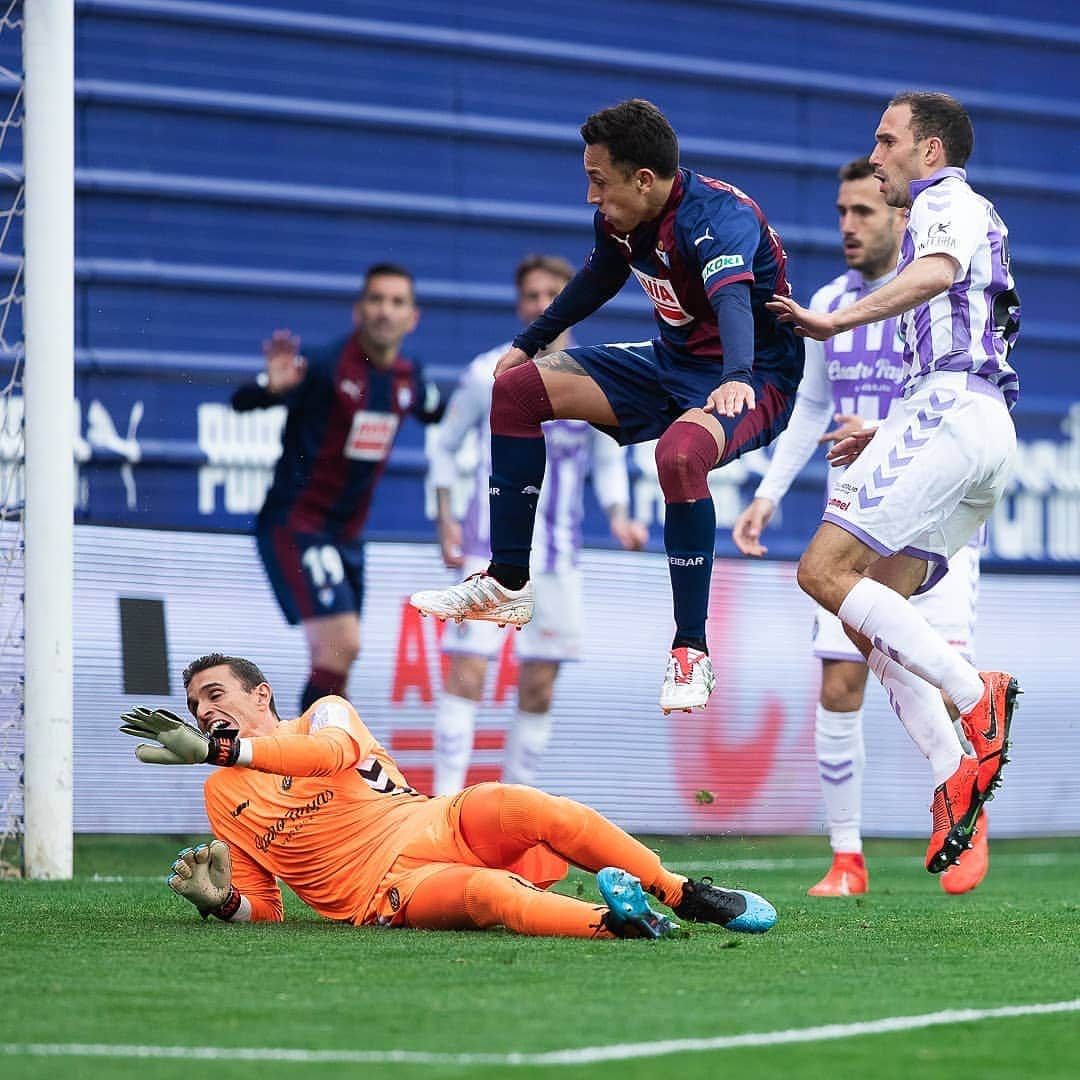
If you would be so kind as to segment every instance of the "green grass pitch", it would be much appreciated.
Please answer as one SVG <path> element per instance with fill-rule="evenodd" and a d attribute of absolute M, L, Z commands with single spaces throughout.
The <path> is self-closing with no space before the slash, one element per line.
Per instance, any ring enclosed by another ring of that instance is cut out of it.
<path fill-rule="evenodd" d="M 658 942 L 590 942 L 521 938 L 502 932 L 463 934 L 358 929 L 322 921 L 289 896 L 285 926 L 229 926 L 203 921 L 163 884 L 164 872 L 186 838 L 80 837 L 76 845 L 76 880 L 64 883 L 0 881 L 0 1075 L 12 1079 L 157 1078 L 391 1077 L 684 1077 L 1062 1078 L 1080 1076 L 1080 837 L 992 842 L 991 873 L 977 892 L 949 898 L 921 867 L 922 843 L 872 840 L 867 846 L 872 892 L 864 898 L 812 901 L 804 892 L 826 867 L 823 839 L 657 839 L 649 841 L 673 868 L 755 889 L 774 901 L 781 917 L 775 930 L 757 939 L 699 926 L 683 938 Z M 950 1022 L 885 1033 L 807 1033 L 780 1042 L 774 1033 L 960 1010 L 981 1010 L 1072 1001 L 1069 1011 Z M 667 1050 L 648 1044 L 752 1034 L 766 1035 L 765 1044 Z M 616 1060 L 564 1057 L 537 1063 L 528 1054 L 634 1044 Z M 576 872 L 562 888 L 596 898 L 592 877 Z M 119 1056 L 116 1047 L 145 1047 L 151 1056 Z M 433 1056 L 393 1061 L 392 1050 Z M 177 1058 L 162 1057 L 162 1047 L 182 1047 Z"/>

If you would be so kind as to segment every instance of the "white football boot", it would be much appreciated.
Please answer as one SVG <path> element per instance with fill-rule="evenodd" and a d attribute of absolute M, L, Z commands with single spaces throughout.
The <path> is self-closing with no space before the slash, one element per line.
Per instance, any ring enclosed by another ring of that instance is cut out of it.
<path fill-rule="evenodd" d="M 522 627 L 532 619 L 534 602 L 532 583 L 528 581 L 521 590 L 512 590 L 503 586 L 493 577 L 483 571 L 471 575 L 459 584 L 442 589 L 424 590 L 413 593 L 408 602 L 423 614 L 431 614 L 443 619 L 492 621 L 501 626 L 510 625 Z"/>
<path fill-rule="evenodd" d="M 689 647 L 680 647 L 672 650 L 660 694 L 659 704 L 665 715 L 677 710 L 689 712 L 694 708 L 705 708 L 715 684 L 715 674 L 708 654 Z"/>

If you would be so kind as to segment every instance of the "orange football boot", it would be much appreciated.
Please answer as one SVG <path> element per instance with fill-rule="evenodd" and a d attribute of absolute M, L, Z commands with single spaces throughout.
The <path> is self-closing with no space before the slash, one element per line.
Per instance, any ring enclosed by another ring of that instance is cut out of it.
<path fill-rule="evenodd" d="M 840 897 L 863 894 L 868 891 L 868 874 L 863 855 L 859 853 L 843 852 L 834 852 L 832 864 L 826 875 L 816 884 L 806 891 L 808 896 Z"/>
<path fill-rule="evenodd" d="M 984 809 L 978 815 L 970 849 L 962 853 L 958 862 L 943 872 L 939 880 L 944 891 L 950 894 L 958 895 L 972 890 L 981 882 L 987 873 L 989 861 L 988 832 L 988 820 Z"/>
<path fill-rule="evenodd" d="M 979 762 L 978 789 L 984 801 L 992 798 L 992 791 L 1000 782 L 1000 773 L 1007 760 L 1006 753 L 1009 743 L 1009 735 L 1016 698 L 1022 692 L 1015 678 L 1006 672 L 980 672 L 979 675 L 984 684 L 984 695 L 971 711 L 961 716 L 961 723 Z"/>
<path fill-rule="evenodd" d="M 969 846 L 977 817 L 984 800 L 977 787 L 979 763 L 975 757 L 963 756 L 957 769 L 945 782 L 935 789 L 932 805 L 932 834 L 928 847 L 925 865 L 930 873 L 940 873 L 955 863 Z"/>

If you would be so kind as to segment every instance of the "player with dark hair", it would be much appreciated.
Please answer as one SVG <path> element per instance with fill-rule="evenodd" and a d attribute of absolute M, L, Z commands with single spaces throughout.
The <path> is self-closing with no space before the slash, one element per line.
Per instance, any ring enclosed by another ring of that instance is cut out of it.
<path fill-rule="evenodd" d="M 232 407 L 239 411 L 283 405 L 288 409 L 281 456 L 255 527 L 258 550 L 279 605 L 290 625 L 303 624 L 310 655 L 310 673 L 300 701 L 303 709 L 325 694 L 345 694 L 349 670 L 360 650 L 360 621 L 364 592 L 363 529 L 377 482 L 382 474 L 403 418 L 411 414 L 427 424 L 441 416 L 437 387 L 425 381 L 419 366 L 399 353 L 403 339 L 416 328 L 419 318 L 411 273 L 396 264 L 384 263 L 370 267 L 353 310 L 353 328 L 346 336 L 300 355 L 300 340 L 286 330 L 278 330 L 264 345 L 266 371 L 233 394 Z"/>
<path fill-rule="evenodd" d="M 776 910 L 756 893 L 718 888 L 707 877 L 696 881 L 665 869 L 657 855 L 586 805 L 518 785 L 480 784 L 451 796 L 430 798 L 415 791 L 348 702 L 336 695 L 322 698 L 295 720 L 280 721 L 273 707 L 273 690 L 251 662 L 213 652 L 192 662 L 183 673 L 187 703 L 197 727 L 164 710 L 137 708 L 123 715 L 122 732 L 152 741 L 136 748 L 138 760 L 152 764 L 209 764 L 221 767 L 204 783 L 206 810 L 216 840 L 179 854 L 168 884 L 206 915 L 232 922 L 282 921 L 281 880 L 321 916 L 362 925 L 466 930 L 502 925 L 521 934 L 595 938 L 668 936 L 678 928 L 668 917 L 651 911 L 644 893 L 650 893 L 687 921 L 716 923 L 736 932 L 762 933 L 775 924 Z M 568 862 L 596 873 L 604 906 L 544 890 L 566 873 Z"/>
<path fill-rule="evenodd" d="M 652 103 L 635 98 L 592 115 L 582 127 L 588 202 L 596 207 L 594 246 L 584 265 L 548 309 L 517 337 L 497 367 L 491 412 L 493 466 L 490 485 L 492 561 L 486 570 L 449 589 L 419 591 L 410 600 L 419 610 L 445 618 L 478 619 L 523 625 L 533 616 L 529 567 L 534 517 L 546 463 L 542 423 L 554 419 L 585 419 L 625 445 L 657 438 L 656 461 L 666 504 L 664 533 L 674 599 L 675 633 L 659 700 L 663 711 L 705 706 L 715 681 L 706 640 L 706 623 L 715 538 L 715 510 L 707 483 L 708 471 L 770 441 L 786 425 L 803 365 L 802 342 L 764 306 L 774 292 L 787 295 L 786 257 L 779 238 L 755 203 L 735 186 L 679 168 L 677 137 L 663 114 Z M 537 355 L 560 334 L 598 309 L 619 291 L 632 272 L 653 303 L 660 336 L 650 342 L 570 348 Z"/>
<path fill-rule="evenodd" d="M 732 537 L 742 553 L 759 558 L 767 551 L 759 539 L 796 476 L 821 444 L 835 444 L 852 432 L 882 423 L 902 386 L 903 348 L 895 316 L 827 342 L 807 341 L 805 370 L 788 426 L 774 444 L 769 465 L 750 505 L 739 515 Z M 867 892 L 870 880 L 862 851 L 861 810 L 864 765 L 863 704 L 867 674 L 867 664 L 835 615 L 818 606 L 813 625 L 813 651 L 822 663 L 820 699 L 814 720 L 817 760 L 833 858 L 829 872 L 807 892 L 814 896 L 846 896 Z M 818 290 L 810 300 L 811 311 L 840 311 L 893 279 L 907 216 L 885 202 L 867 157 L 850 162 L 840 169 L 836 208 L 847 271 Z M 950 572 L 932 589 L 913 599 L 925 617 L 965 658 L 973 657 L 975 608 L 979 576 L 978 534 L 950 559 Z M 939 879 L 949 893 L 967 892 L 981 881 L 988 868 L 987 817 L 982 813 L 971 850 Z M 833 468 L 828 478 L 827 499 L 833 497 L 844 472 Z"/>
<path fill-rule="evenodd" d="M 870 161 L 887 204 L 909 211 L 896 278 L 847 307 L 825 312 L 807 310 L 783 295 L 768 306 L 806 336 L 821 340 L 898 315 L 905 343 L 903 389 L 880 428 L 852 433 L 829 452 L 834 464 L 851 466 L 835 487 L 822 521 L 799 565 L 798 580 L 804 591 L 841 620 L 886 689 L 897 716 L 930 763 L 933 777 L 932 832 L 926 856 L 926 869 L 937 874 L 957 862 L 970 843 L 983 805 L 992 795 L 1005 762 L 1018 683 L 1008 672 L 979 672 L 929 625 L 908 598 L 931 587 L 947 569 L 947 562 L 985 522 L 1007 487 L 1017 451 L 1010 411 L 1019 396 L 1018 378 L 1008 359 L 1019 329 L 1020 308 L 1010 269 L 1008 231 L 992 204 L 969 187 L 963 167 L 974 143 L 970 120 L 962 104 L 944 93 L 908 92 L 894 96 L 879 121 Z M 939 689 L 955 703 L 974 755 L 966 754 L 948 717 Z"/>

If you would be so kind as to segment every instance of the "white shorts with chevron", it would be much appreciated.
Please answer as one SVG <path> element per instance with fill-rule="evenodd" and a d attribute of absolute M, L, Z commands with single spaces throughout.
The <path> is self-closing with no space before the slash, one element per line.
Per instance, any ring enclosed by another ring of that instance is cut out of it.
<path fill-rule="evenodd" d="M 896 398 L 888 416 L 862 454 L 835 485 L 822 520 L 841 526 L 881 555 L 904 552 L 928 560 L 931 570 L 920 592 L 930 588 L 946 571 L 948 558 L 961 549 L 986 520 L 1004 492 L 1013 468 L 1016 451 L 1015 428 L 998 390 L 977 376 L 953 372 L 936 372 L 924 378 L 908 398 Z"/>

